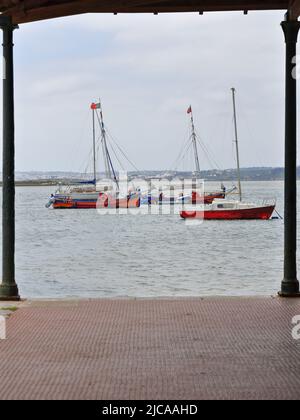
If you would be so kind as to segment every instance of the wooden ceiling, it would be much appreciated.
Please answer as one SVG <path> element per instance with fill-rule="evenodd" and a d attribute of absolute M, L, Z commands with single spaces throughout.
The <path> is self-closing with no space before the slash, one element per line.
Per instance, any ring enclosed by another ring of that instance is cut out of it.
<path fill-rule="evenodd" d="M 233 11 L 238 10 L 242 11 L 261 10 L 269 10 L 290 9 L 293 18 L 298 18 L 300 11 L 300 0 L 195 0 L 0 0 L 0 13 L 13 16 L 13 21 L 17 24 L 85 13 L 154 13 L 177 12 L 186 12 Z"/>

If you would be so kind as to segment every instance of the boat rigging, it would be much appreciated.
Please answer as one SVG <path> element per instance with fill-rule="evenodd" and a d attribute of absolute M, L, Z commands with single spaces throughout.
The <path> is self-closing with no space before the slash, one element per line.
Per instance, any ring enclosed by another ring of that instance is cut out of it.
<path fill-rule="evenodd" d="M 276 208 L 276 201 L 269 202 L 265 201 L 261 204 L 249 203 L 242 202 L 242 194 L 241 177 L 240 166 L 239 143 L 237 121 L 236 102 L 235 98 L 236 96 L 236 92 L 235 88 L 230 89 L 232 93 L 235 131 L 236 159 L 237 161 L 237 171 L 239 187 L 239 201 L 223 199 L 216 199 L 210 204 L 204 207 L 202 211 L 192 210 L 183 210 L 180 214 L 183 219 L 193 219 L 216 220 L 247 220 L 251 219 L 260 220 L 269 220 Z"/>
<path fill-rule="evenodd" d="M 100 99 L 97 103 L 93 102 L 90 107 L 92 114 L 92 142 L 93 164 L 93 180 L 83 181 L 78 181 L 75 186 L 64 189 L 60 187 L 56 193 L 52 195 L 46 207 L 52 207 L 57 209 L 68 208 L 96 208 L 100 196 L 110 190 L 116 197 L 108 203 L 112 202 L 119 207 L 129 206 L 137 207 L 138 201 L 134 194 L 127 199 L 127 197 L 119 197 L 119 189 L 120 191 L 119 181 L 111 156 L 108 146 L 107 135 L 107 131 L 104 122 L 102 104 Z M 105 180 L 100 184 L 97 179 L 97 145 L 96 122 L 99 122 L 100 132 L 100 136 L 105 172 Z M 122 155 L 130 162 L 119 145 L 114 141 Z M 115 155 L 117 155 L 112 145 L 110 146 Z M 103 206 L 108 201 L 102 200 Z M 130 199 L 135 199 L 133 204 Z M 88 185 L 93 187 L 87 187 Z"/>

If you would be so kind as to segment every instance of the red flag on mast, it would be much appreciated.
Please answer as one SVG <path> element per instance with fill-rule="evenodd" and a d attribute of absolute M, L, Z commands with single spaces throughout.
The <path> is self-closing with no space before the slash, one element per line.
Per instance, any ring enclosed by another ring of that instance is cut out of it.
<path fill-rule="evenodd" d="M 94 110 L 100 109 L 100 103 L 92 103 L 91 105 L 91 109 Z"/>
<path fill-rule="evenodd" d="M 192 107 L 190 106 L 187 111 L 187 114 L 191 114 L 192 112 Z"/>

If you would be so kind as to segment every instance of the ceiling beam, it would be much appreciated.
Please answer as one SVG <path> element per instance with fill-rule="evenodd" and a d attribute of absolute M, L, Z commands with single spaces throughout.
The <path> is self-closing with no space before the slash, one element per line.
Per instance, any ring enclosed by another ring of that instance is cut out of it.
<path fill-rule="evenodd" d="M 176 12 L 202 12 L 209 11 L 264 10 L 287 9 L 289 5 L 289 0 L 272 0 L 260 1 L 250 0 L 246 1 L 238 0 L 227 1 L 221 0 L 71 0 L 61 1 L 55 0 L 51 2 L 48 0 L 28 0 L 24 1 L 18 0 L 8 0 L 0 2 L 4 14 L 13 16 L 13 21 L 17 24 L 59 17 L 88 13 L 153 13 Z M 290 0 L 294 2 L 291 13 L 294 14 L 298 13 L 296 6 L 299 6 L 300 0 Z M 15 6 L 3 9 L 4 4 L 9 4 Z"/>

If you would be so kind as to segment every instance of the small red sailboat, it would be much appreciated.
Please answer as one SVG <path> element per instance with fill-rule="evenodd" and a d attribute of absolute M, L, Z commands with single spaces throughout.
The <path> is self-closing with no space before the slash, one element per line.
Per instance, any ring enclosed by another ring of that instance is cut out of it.
<path fill-rule="evenodd" d="M 52 194 L 50 199 L 46 206 L 48 208 L 52 206 L 55 209 L 94 209 L 103 207 L 114 208 L 135 208 L 140 206 L 140 200 L 138 196 L 134 196 L 126 197 L 126 192 L 122 198 L 119 198 L 119 183 L 108 146 L 106 129 L 104 123 L 102 105 L 100 100 L 99 103 L 92 103 L 90 107 L 92 112 L 93 130 L 93 169 L 94 179 L 90 181 L 82 181 L 74 188 L 59 189 L 55 194 Z M 97 172 L 96 151 L 97 147 L 96 140 L 96 120 L 98 120 L 101 134 L 101 143 L 103 154 L 103 158 L 105 169 L 105 184 L 101 187 L 97 182 Z M 124 152 L 121 153 L 125 156 Z"/>
<path fill-rule="evenodd" d="M 91 195 L 90 198 L 86 197 L 84 198 L 81 192 L 80 197 L 72 196 L 63 196 L 59 197 L 58 194 L 53 201 L 52 205 L 54 209 L 88 209 L 111 208 L 136 208 L 140 207 L 140 199 L 137 195 L 129 197 L 122 198 L 118 198 L 113 194 L 103 193 L 99 193 Z"/>
<path fill-rule="evenodd" d="M 180 213 L 182 219 L 191 219 L 214 220 L 269 220 L 272 216 L 275 209 L 276 204 L 274 203 L 264 204 L 260 205 L 251 203 L 244 203 L 236 201 L 222 200 L 216 200 L 211 204 L 204 207 L 202 211 L 193 211 L 185 210 Z"/>
<path fill-rule="evenodd" d="M 215 199 L 209 204 L 203 207 L 200 211 L 191 209 L 183 210 L 180 214 L 181 218 L 186 219 L 218 220 L 269 220 L 276 208 L 276 201 L 260 204 L 248 203 L 242 202 L 242 193 L 240 169 L 239 150 L 238 139 L 237 118 L 236 111 L 235 90 L 233 87 L 232 89 L 235 129 L 235 137 L 237 161 L 237 166 L 239 186 L 239 191 L 240 201 L 232 201 L 224 199 Z M 208 204 L 207 203 L 204 199 L 204 204 Z M 196 205 L 197 201 L 197 196 L 196 199 Z"/>
<path fill-rule="evenodd" d="M 78 198 L 75 197 L 71 195 L 72 196 L 62 196 L 56 195 L 55 198 L 52 203 L 53 209 L 96 209 L 96 200 L 94 199 L 83 199 L 82 197 Z"/>

